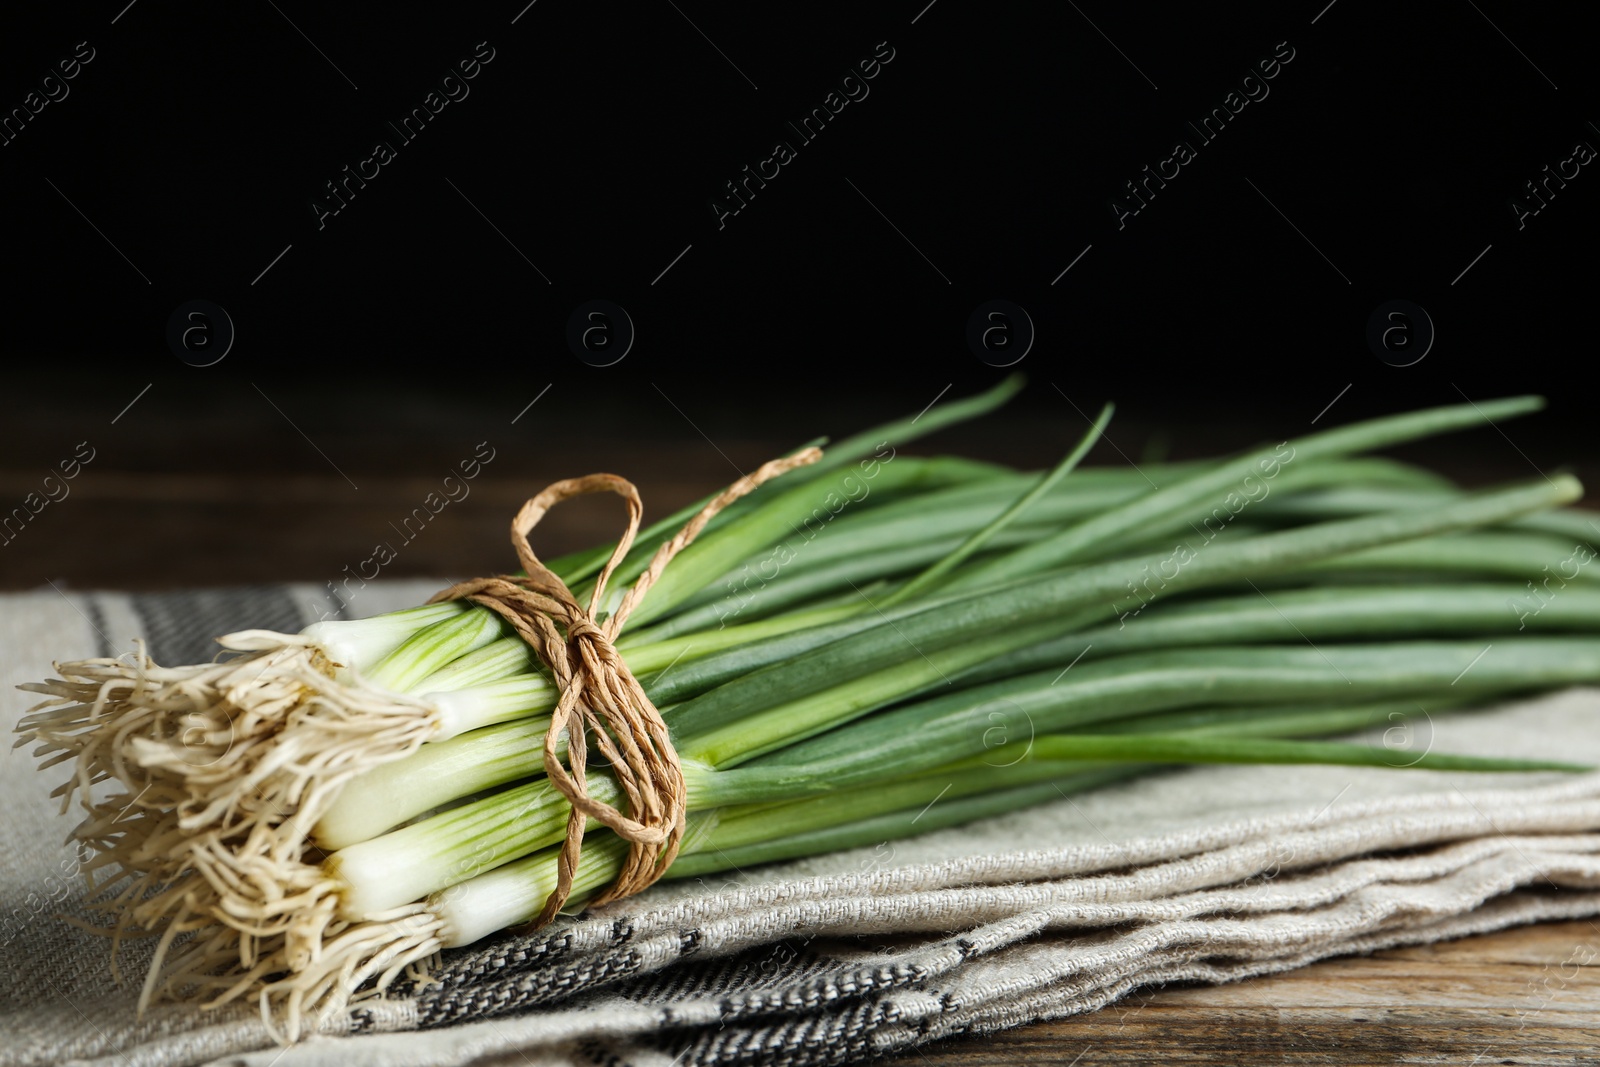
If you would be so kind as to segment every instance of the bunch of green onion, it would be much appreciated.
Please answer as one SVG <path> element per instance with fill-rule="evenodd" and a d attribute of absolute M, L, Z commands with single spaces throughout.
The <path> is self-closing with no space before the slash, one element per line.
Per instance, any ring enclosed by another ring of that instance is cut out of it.
<path fill-rule="evenodd" d="M 631 618 L 617 648 L 669 725 L 688 788 L 688 832 L 667 879 L 878 843 L 1040 803 L 1171 763 L 1325 763 L 1466 770 L 1576 770 L 1563 762 L 1495 759 L 1319 740 L 1509 696 L 1600 680 L 1600 568 L 1584 570 L 1593 523 L 1567 506 L 1582 492 L 1570 475 L 1470 493 L 1423 469 L 1364 453 L 1537 410 L 1538 398 L 1516 398 L 1381 418 L 1211 461 L 1075 470 L 1108 423 L 1110 406 L 1056 469 L 1030 473 L 953 457 L 916 458 L 897 451 L 915 437 L 995 409 L 1017 389 L 1012 382 L 849 439 L 727 509 L 672 563 Z M 28 687 L 49 697 L 19 727 L 49 764 L 72 760 L 75 774 L 57 792 L 88 812 L 77 832 L 117 934 L 161 932 L 143 996 L 206 994 L 214 1005 L 248 994 L 285 1009 L 291 1037 L 307 1015 L 338 1010 L 363 983 L 380 987 L 439 952 L 529 921 L 551 893 L 570 806 L 545 779 L 541 747 L 558 692 L 529 647 L 489 610 L 455 600 L 353 622 L 321 622 L 294 636 L 252 630 L 220 639 L 231 652 L 217 663 L 179 667 L 101 659 L 56 665 L 60 678 Z M 591 822 L 570 903 L 576 907 L 614 879 L 627 843 Z M 609 588 L 621 589 L 695 508 L 645 529 Z M 583 601 L 612 545 L 549 563 Z M 626 804 L 603 767 L 588 776 L 593 798 Z"/>

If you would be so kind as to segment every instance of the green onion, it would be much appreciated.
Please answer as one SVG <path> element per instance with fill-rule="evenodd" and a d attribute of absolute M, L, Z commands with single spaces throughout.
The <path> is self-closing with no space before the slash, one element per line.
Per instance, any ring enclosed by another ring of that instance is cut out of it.
<path fill-rule="evenodd" d="M 1479 404 L 1460 405 L 1374 420 L 1309 436 L 1270 449 L 1262 448 L 1179 481 L 1073 527 L 966 576 L 963 585 L 976 586 L 1066 563 L 1150 524 L 1185 516 L 1200 504 L 1230 509 L 1230 497 L 1248 501 L 1253 491 L 1249 480 L 1263 484 L 1287 465 L 1394 445 L 1426 435 L 1471 427 L 1480 422 L 1530 413 L 1544 407 L 1542 397 L 1521 397 Z"/>
<path fill-rule="evenodd" d="M 1033 625 L 1069 627 L 1109 615 L 1124 618 L 1149 598 L 1259 575 L 1278 574 L 1314 561 L 1388 543 L 1510 519 L 1542 507 L 1570 502 L 1582 492 L 1575 480 L 1561 475 L 1553 482 L 1471 496 L 1436 509 L 1398 512 L 1316 525 L 1211 548 L 1088 566 L 1000 587 L 923 609 L 900 620 L 888 620 L 784 662 L 731 681 L 677 709 L 672 723 L 692 740 L 685 755 L 716 764 L 748 752 L 819 732 L 880 705 L 879 683 L 857 681 L 877 671 L 897 672 L 887 685 L 910 691 L 946 679 L 946 674 L 973 666 L 986 656 L 970 658 L 971 634 L 999 630 L 1001 644 L 1009 634 L 1023 647 L 1039 637 L 1019 634 L 1018 627 Z M 1141 604 L 1121 612 L 1112 599 L 1121 596 Z M 1164 564 L 1177 566 L 1169 579 L 1162 571 Z"/>
<path fill-rule="evenodd" d="M 956 681 L 968 685 L 1036 670 L 1055 664 L 1156 648 L 1249 642 L 1297 644 L 1363 638 L 1441 635 L 1593 630 L 1600 617 L 1600 590 L 1575 589 L 1550 599 L 1546 609 L 1535 614 L 1526 609 L 1525 590 L 1511 584 L 1312 587 L 1155 605 L 1138 619 L 1095 627 L 1024 648 L 964 672 Z"/>
<path fill-rule="evenodd" d="M 973 555 L 1059 483 L 1064 476 L 1074 470 L 1103 433 L 1114 411 L 1114 405 L 1107 404 L 1076 447 L 1054 468 L 1025 493 L 1020 496 L 1003 512 L 932 566 L 898 588 L 878 605 L 879 609 L 899 603 L 934 586 Z"/>
<path fill-rule="evenodd" d="M 1050 800 L 1174 764 L 1271 762 L 1483 771 L 1577 770 L 1563 760 L 1493 758 L 1323 739 L 1465 710 L 1493 699 L 1600 681 L 1600 599 L 1584 513 L 1566 509 L 1582 492 L 1570 475 L 1467 494 L 1419 467 L 1361 453 L 1538 410 L 1542 400 L 1524 397 L 1389 416 L 1225 457 L 1133 469 L 1079 467 L 1111 416 L 1110 405 L 1054 469 L 1027 473 L 959 457 L 902 455 L 911 439 L 998 408 L 1021 384 L 1010 378 L 993 389 L 848 438 L 825 457 L 725 509 L 668 567 L 632 616 L 617 649 L 663 715 L 681 764 L 690 812 L 673 879 L 897 838 Z M 99 854 L 90 866 L 127 877 L 114 908 L 121 931 L 164 930 L 143 997 L 205 994 L 220 1004 L 247 994 L 288 1008 L 290 1031 L 445 946 L 467 943 L 538 914 L 554 887 L 571 805 L 545 778 L 544 739 L 560 693 L 542 664 L 495 613 L 453 601 L 354 622 L 320 622 L 297 636 L 249 630 L 223 638 L 231 653 L 212 664 L 63 663 L 20 728 L 47 765 L 73 760 L 74 775 L 57 793 L 87 812 L 78 838 Z M 627 851 L 615 834 L 590 824 L 570 903 L 576 907 L 611 883 Z M 645 527 L 608 586 L 607 610 L 697 506 Z M 601 546 L 553 563 L 582 603 L 613 546 Z M 609 768 L 586 775 L 594 801 L 627 805 Z"/>

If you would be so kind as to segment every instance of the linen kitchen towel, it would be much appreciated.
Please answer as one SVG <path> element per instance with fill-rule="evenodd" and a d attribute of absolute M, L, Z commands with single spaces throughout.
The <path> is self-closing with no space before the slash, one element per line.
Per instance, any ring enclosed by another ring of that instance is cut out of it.
<path fill-rule="evenodd" d="M 276 1044 L 251 1003 L 209 1012 L 167 1003 L 136 1020 L 134 1006 L 152 938 L 124 944 L 114 982 L 106 940 L 55 917 L 82 913 L 84 887 L 65 837 L 77 819 L 47 795 L 60 775 L 38 774 L 26 748 L 0 753 L 0 1066 L 69 1063 L 140 1067 L 472 1064 L 505 1056 L 530 1064 L 833 1064 L 855 1062 L 961 1033 L 980 1033 L 1100 1008 L 1143 986 L 1170 981 L 1221 982 L 1286 970 L 1329 956 L 1452 938 L 1538 920 L 1600 915 L 1600 774 L 1483 775 L 1338 767 L 1206 767 L 1163 772 L 979 823 L 789 863 L 659 884 L 647 892 L 530 934 L 507 934 L 449 953 L 425 983 L 399 983 L 288 1050 Z M 52 660 L 122 654 L 141 636 L 157 663 L 206 662 L 216 653 L 215 635 L 248 627 L 296 631 L 327 610 L 316 588 L 288 585 L 154 594 L 39 592 L 0 597 L 0 717 L 8 734 L 33 697 L 12 687 L 49 676 Z M 1600 762 L 1600 691 L 1580 689 L 1407 727 L 1407 736 L 1368 739 L 1416 748 Z M 347 611 L 354 618 L 419 603 L 447 582 L 371 582 Z"/>

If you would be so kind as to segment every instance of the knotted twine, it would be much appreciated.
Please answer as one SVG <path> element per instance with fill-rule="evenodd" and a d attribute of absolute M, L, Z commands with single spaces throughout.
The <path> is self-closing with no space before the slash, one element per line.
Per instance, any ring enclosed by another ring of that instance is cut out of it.
<path fill-rule="evenodd" d="M 662 876 L 677 855 L 685 826 L 687 785 L 666 724 L 613 644 L 626 620 L 679 551 L 688 546 L 716 514 L 769 479 L 821 459 L 821 450 L 812 446 L 792 456 L 770 461 L 713 497 L 672 539 L 660 545 L 639 577 L 604 622 L 595 621 L 611 575 L 627 555 L 642 520 L 642 503 L 636 486 L 617 475 L 597 474 L 555 482 L 525 503 L 511 522 L 511 541 L 526 576 L 503 575 L 460 582 L 434 595 L 428 603 L 465 598 L 504 617 L 549 669 L 561 694 L 545 736 L 543 760 L 548 778 L 572 805 L 558 862 L 557 883 L 532 925 L 547 924 L 568 900 L 579 861 L 587 818 L 593 818 L 630 844 L 616 881 L 590 903 L 597 905 L 642 892 Z M 536 557 L 527 535 L 554 505 L 580 495 L 612 491 L 627 501 L 628 525 L 596 580 L 587 609 L 581 607 L 566 584 Z M 586 779 L 587 739 L 590 733 L 629 803 L 629 814 L 589 796 Z M 557 740 L 567 734 L 570 774 L 557 755 Z"/>

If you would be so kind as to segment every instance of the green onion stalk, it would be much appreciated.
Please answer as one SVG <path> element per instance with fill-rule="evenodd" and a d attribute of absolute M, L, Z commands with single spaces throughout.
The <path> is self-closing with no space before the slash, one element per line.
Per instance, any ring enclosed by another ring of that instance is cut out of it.
<path fill-rule="evenodd" d="M 1520 694 L 1600 680 L 1600 584 L 1571 476 L 1474 492 L 1371 451 L 1538 410 L 1528 396 L 1385 417 L 1213 459 L 1133 468 L 1078 468 L 1112 417 L 1109 404 L 1060 464 L 1043 473 L 898 450 L 919 436 L 993 411 L 1019 388 L 1011 378 L 994 389 L 852 437 L 718 512 L 635 606 L 616 648 L 666 722 L 686 787 L 688 817 L 670 879 L 881 842 L 1016 809 L 1177 763 L 1305 762 L 1463 770 L 1573 770 L 1562 761 L 1500 760 L 1321 739 Z M 144 655 L 56 664 L 58 678 L 24 687 L 45 697 L 18 728 L 47 766 L 71 766 L 55 795 L 85 814 L 74 834 L 94 855 L 86 867 L 114 936 L 160 935 L 140 998 L 199 997 L 214 1006 L 249 995 L 289 1040 L 368 984 L 381 989 L 446 948 L 468 944 L 537 916 L 554 889 L 572 805 L 545 777 L 544 744 L 560 692 L 529 646 L 493 611 L 458 599 L 355 621 L 321 621 L 294 635 L 254 629 L 223 636 L 217 662 L 163 667 Z M 568 907 L 579 907 L 617 877 L 629 845 L 591 819 Z M 602 619 L 702 502 L 644 528 L 594 606 Z M 580 603 L 590 600 L 614 543 L 549 562 Z M 609 769 L 588 773 L 589 798 L 619 808 L 628 802 Z"/>

